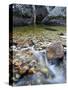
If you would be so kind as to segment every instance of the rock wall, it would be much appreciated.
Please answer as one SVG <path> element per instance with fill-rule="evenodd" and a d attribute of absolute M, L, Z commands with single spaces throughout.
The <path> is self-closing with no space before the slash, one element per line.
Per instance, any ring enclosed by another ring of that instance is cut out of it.
<path fill-rule="evenodd" d="M 36 20 L 36 23 L 39 24 L 45 24 L 60 25 L 66 25 L 66 8 L 65 7 L 61 7 L 47 6 L 43 6 L 35 5 Z M 14 26 L 29 25 L 33 24 L 34 17 L 33 14 L 33 10 L 32 5 L 28 5 L 18 4 L 13 4 L 13 24 Z"/>

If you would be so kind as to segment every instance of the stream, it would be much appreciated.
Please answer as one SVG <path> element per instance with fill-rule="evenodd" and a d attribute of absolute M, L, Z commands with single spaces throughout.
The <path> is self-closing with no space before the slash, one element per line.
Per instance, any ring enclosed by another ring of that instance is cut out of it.
<path fill-rule="evenodd" d="M 51 73 L 51 78 L 45 78 L 45 74 L 41 73 L 42 72 L 37 72 L 36 74 L 24 76 L 24 77 L 19 79 L 16 83 L 16 86 L 25 85 L 29 85 L 29 83 L 36 85 L 37 84 L 46 84 L 44 83 L 48 84 L 51 83 L 49 84 L 60 83 L 65 83 L 65 76 L 64 71 L 65 71 L 62 65 L 61 67 L 54 64 L 51 65 L 48 61 L 47 56 L 47 51 L 46 50 L 42 50 L 38 51 L 40 50 L 35 50 L 34 46 L 31 47 L 25 48 L 20 49 L 22 50 L 21 51 L 27 50 L 31 50 L 34 56 L 39 63 L 40 64 L 40 68 L 47 68 L 49 73 L 50 75 Z"/>

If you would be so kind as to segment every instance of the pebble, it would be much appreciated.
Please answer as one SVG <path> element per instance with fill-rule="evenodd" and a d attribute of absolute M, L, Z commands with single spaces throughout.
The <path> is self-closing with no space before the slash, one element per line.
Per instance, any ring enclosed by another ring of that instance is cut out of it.
<path fill-rule="evenodd" d="M 16 78 L 19 79 L 20 78 L 20 74 L 16 74 Z"/>

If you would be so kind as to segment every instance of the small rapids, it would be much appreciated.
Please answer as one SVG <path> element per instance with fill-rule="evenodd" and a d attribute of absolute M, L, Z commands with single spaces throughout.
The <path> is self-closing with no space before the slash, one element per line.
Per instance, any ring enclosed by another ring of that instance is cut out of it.
<path fill-rule="evenodd" d="M 54 77 L 50 79 L 46 79 L 47 82 L 50 83 L 64 83 L 65 81 L 64 72 L 62 67 L 59 67 L 55 65 L 51 65 L 48 61 L 47 59 L 46 50 L 41 52 L 42 51 L 37 51 L 33 48 L 35 47 L 31 47 L 29 48 L 33 51 L 32 52 L 36 58 L 37 58 L 40 63 L 41 68 L 45 68 L 45 66 L 46 66 L 51 74 L 55 76 Z M 44 51 L 45 53 L 46 54 L 43 53 Z M 44 55 L 43 56 L 43 54 L 44 54 Z"/>
<path fill-rule="evenodd" d="M 19 79 L 17 83 L 16 81 L 16 86 L 21 85 L 22 84 L 23 86 L 25 82 L 27 86 L 29 84 L 29 80 L 33 85 L 32 81 L 33 83 L 35 81 L 37 82 L 33 84 L 38 84 L 42 83 L 41 84 L 45 83 L 49 84 L 50 82 L 50 84 L 59 83 L 65 83 L 65 76 L 64 72 L 65 74 L 64 70 L 65 71 L 63 67 L 58 66 L 54 64 L 52 65 L 48 62 L 47 55 L 47 51 L 46 50 L 42 50 L 38 51 L 40 50 L 35 50 L 34 46 L 31 47 L 23 48 L 22 47 L 21 51 L 27 50 L 31 50 L 34 56 L 39 63 L 40 65 L 41 70 L 43 68 L 47 68 L 49 73 L 51 76 L 51 78 L 45 78 L 45 74 L 41 73 L 40 72 L 33 75 L 29 75 L 24 77 L 24 78 Z"/>

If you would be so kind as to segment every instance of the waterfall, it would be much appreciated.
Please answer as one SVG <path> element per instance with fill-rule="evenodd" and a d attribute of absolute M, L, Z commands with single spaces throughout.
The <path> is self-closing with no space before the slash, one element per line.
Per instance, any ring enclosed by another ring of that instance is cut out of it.
<path fill-rule="evenodd" d="M 35 26 L 36 23 L 36 12 L 35 5 L 32 5 L 33 11 L 33 22 Z"/>
<path fill-rule="evenodd" d="M 64 72 L 61 66 L 60 68 L 54 65 L 50 65 L 48 62 L 46 52 L 45 53 L 45 62 L 48 69 L 50 73 L 54 75 L 55 76 L 51 79 L 47 79 L 46 81 L 48 81 L 50 83 L 61 83 L 65 82 Z"/>
<path fill-rule="evenodd" d="M 55 74 L 55 70 L 53 70 L 53 66 L 51 66 L 48 62 L 46 52 L 46 50 L 44 51 L 45 53 L 43 56 L 43 52 L 39 51 L 37 51 L 34 49 L 34 45 L 33 47 L 29 47 L 29 50 L 30 48 L 32 52 L 34 56 L 35 56 L 39 63 L 41 68 L 47 68 L 52 76 L 56 75 Z"/>
<path fill-rule="evenodd" d="M 52 76 L 55 76 L 55 72 L 56 73 L 54 69 L 53 69 L 55 65 L 50 65 L 47 59 L 47 53 L 45 49 L 45 61 L 46 67 L 47 67 L 49 71 Z"/>
<path fill-rule="evenodd" d="M 38 60 L 39 64 L 40 64 L 40 72 L 38 73 L 38 72 L 36 74 L 34 74 L 31 76 L 31 75 L 25 76 L 26 78 L 22 77 L 16 82 L 16 85 L 18 86 L 18 85 L 24 85 L 24 83 L 26 83 L 28 79 L 29 82 L 32 82 L 32 79 L 35 84 L 35 79 L 37 81 L 39 80 L 39 82 L 42 82 L 42 81 L 48 83 L 54 84 L 54 83 L 64 83 L 65 81 L 64 71 L 62 67 L 60 68 L 54 65 L 52 65 L 48 62 L 48 59 L 47 59 L 47 51 L 46 50 L 41 50 L 40 52 L 39 50 L 35 50 L 34 46 L 31 47 L 29 46 L 25 48 L 21 48 L 21 51 L 24 51 L 24 50 L 31 50 L 36 59 L 35 60 Z M 51 78 L 48 77 L 46 78 L 46 73 L 43 72 L 41 72 L 42 69 L 47 68 L 48 69 L 48 73 L 51 76 Z M 42 74 L 40 75 L 40 74 Z M 37 83 L 38 84 L 38 82 Z M 14 47 L 15 48 L 15 47 Z M 22 57 L 23 58 L 23 57 Z M 42 75 L 42 76 L 41 76 Z"/>
<path fill-rule="evenodd" d="M 29 50 L 30 48 L 33 54 L 40 64 L 40 65 L 43 69 L 45 67 L 45 63 L 44 58 L 42 52 L 38 51 L 35 50 L 34 47 L 29 47 Z"/>
<path fill-rule="evenodd" d="M 44 57 L 42 52 L 41 51 L 37 51 L 33 48 L 35 47 L 29 47 L 29 48 L 32 52 L 33 54 L 39 62 L 41 67 L 41 68 L 45 68 L 45 66 L 48 70 L 50 72 L 48 73 L 54 77 L 50 79 L 46 79 L 47 82 L 52 83 L 61 83 L 65 82 L 65 79 L 63 73 L 64 73 L 62 67 L 61 68 L 54 66 L 56 65 L 51 65 L 48 61 L 46 51 L 45 49 L 45 57 Z"/>

